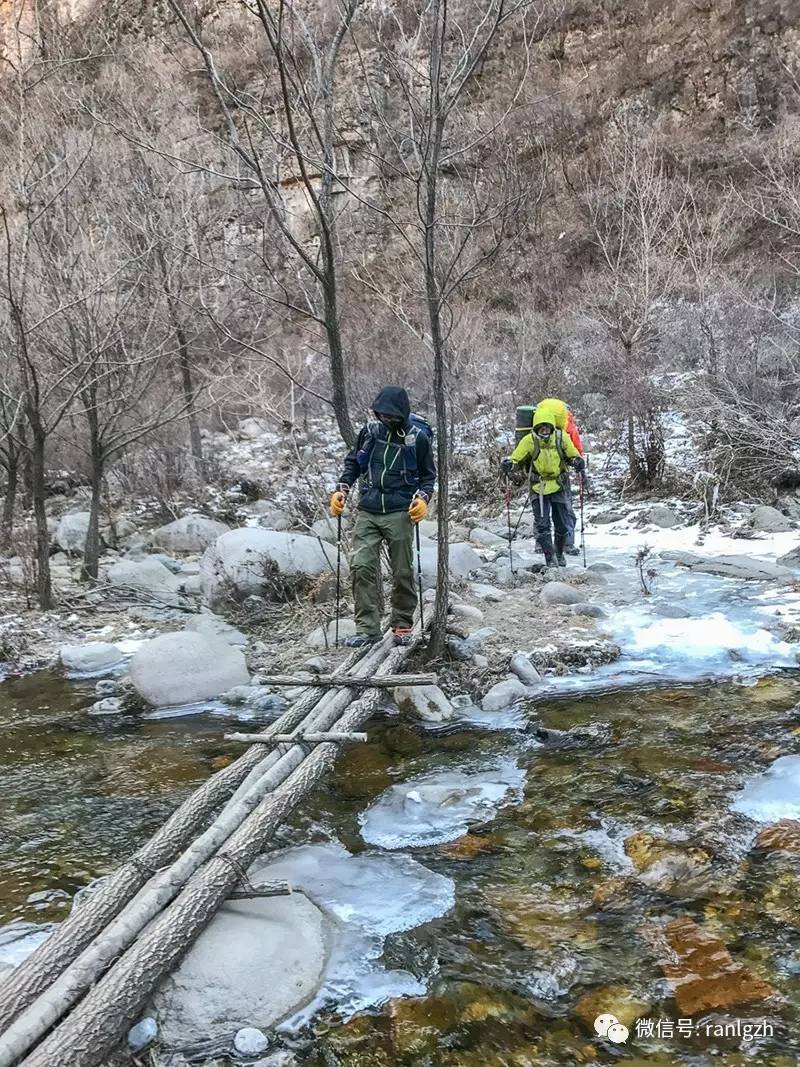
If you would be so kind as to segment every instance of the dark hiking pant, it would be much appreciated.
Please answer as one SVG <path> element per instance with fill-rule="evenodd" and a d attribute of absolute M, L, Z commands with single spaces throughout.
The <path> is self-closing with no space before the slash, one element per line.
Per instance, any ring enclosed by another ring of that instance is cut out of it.
<path fill-rule="evenodd" d="M 414 579 L 413 560 L 413 525 L 406 510 L 384 514 L 376 514 L 359 510 L 356 520 L 350 564 L 355 611 L 354 618 L 357 633 L 375 635 L 381 633 L 381 620 L 377 594 L 380 577 L 380 549 L 383 542 L 387 543 L 393 579 L 390 626 L 400 628 L 411 628 L 417 603 L 417 592 Z"/>
<path fill-rule="evenodd" d="M 566 509 L 568 522 L 567 527 L 565 546 L 568 550 L 574 548 L 575 544 L 575 534 L 577 522 L 577 518 L 574 506 L 574 499 L 568 475 L 565 475 L 564 493 L 566 500 Z"/>
<path fill-rule="evenodd" d="M 548 561 L 552 559 L 554 552 L 560 554 L 564 551 L 569 525 L 569 504 L 566 492 L 562 490 L 554 494 L 546 495 L 532 494 L 532 503 L 537 543 Z"/>

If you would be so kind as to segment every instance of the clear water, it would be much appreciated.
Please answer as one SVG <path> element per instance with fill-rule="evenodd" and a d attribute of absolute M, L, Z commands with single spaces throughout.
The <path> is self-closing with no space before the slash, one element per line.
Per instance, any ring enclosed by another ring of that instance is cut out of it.
<path fill-rule="evenodd" d="M 547 698 L 527 710 L 532 720 L 554 731 L 601 722 L 610 724 L 613 743 L 535 745 L 524 730 L 493 732 L 474 726 L 435 736 L 397 719 L 379 720 L 370 726 L 370 742 L 345 751 L 330 781 L 318 790 L 280 833 L 278 845 L 337 840 L 356 855 L 369 849 L 361 835 L 361 817 L 391 786 L 438 772 L 472 774 L 513 761 L 524 773 L 524 786 L 460 841 L 396 849 L 455 882 L 455 908 L 422 926 L 390 935 L 384 946 L 385 967 L 413 976 L 426 995 L 394 1000 L 346 1020 L 334 1012 L 318 1016 L 297 1054 L 308 1067 L 532 1065 L 629 1062 L 633 1063 L 783 1067 L 800 1060 L 800 855 L 755 853 L 750 847 L 758 827 L 731 808 L 742 786 L 779 757 L 800 752 L 800 677 L 786 674 L 751 685 L 719 684 Z M 0 758 L 3 802 L 0 822 L 0 913 L 37 922 L 61 918 L 75 890 L 114 865 L 145 839 L 189 791 L 232 754 L 219 721 L 205 716 L 157 721 L 92 719 L 84 714 L 94 688 L 44 674 L 0 685 Z M 725 1018 L 769 1019 L 775 1035 L 744 1048 L 734 1038 L 632 1037 L 624 1047 L 599 1042 L 585 1020 L 587 995 L 612 1012 L 620 991 L 649 1005 L 648 1018 L 677 1021 L 680 1016 L 648 934 L 656 924 L 686 915 L 724 942 L 735 961 L 775 988 L 782 1002 L 728 1009 Z M 670 840 L 678 851 L 701 849 L 710 858 L 701 875 L 653 886 L 638 874 L 623 842 L 639 830 Z M 65 899 L 28 903 L 29 894 L 57 889 Z"/>

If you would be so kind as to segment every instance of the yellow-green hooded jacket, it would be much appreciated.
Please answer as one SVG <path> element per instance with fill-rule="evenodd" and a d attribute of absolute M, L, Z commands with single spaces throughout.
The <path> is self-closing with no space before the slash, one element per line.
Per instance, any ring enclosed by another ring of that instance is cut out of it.
<path fill-rule="evenodd" d="M 523 464 L 526 460 L 531 459 L 531 492 L 547 495 L 557 493 L 562 487 L 559 478 L 569 468 L 562 458 L 557 445 L 557 433 L 560 438 L 561 450 L 568 461 L 579 458 L 580 454 L 569 437 L 559 426 L 559 419 L 564 417 L 557 406 L 561 401 L 545 400 L 538 405 L 534 414 L 533 427 L 546 423 L 555 426 L 556 430 L 547 441 L 536 437 L 533 431 L 525 436 L 511 455 L 511 460 L 518 465 Z M 538 455 L 532 459 L 538 449 Z"/>

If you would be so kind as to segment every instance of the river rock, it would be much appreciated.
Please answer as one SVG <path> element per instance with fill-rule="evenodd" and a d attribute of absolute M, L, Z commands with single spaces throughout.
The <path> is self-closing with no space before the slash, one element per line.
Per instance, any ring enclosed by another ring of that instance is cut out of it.
<path fill-rule="evenodd" d="M 689 882 L 708 871 L 711 857 L 704 850 L 677 845 L 646 832 L 637 832 L 624 840 L 624 850 L 639 873 L 639 880 L 651 888 L 663 893 L 686 893 Z"/>
<path fill-rule="evenodd" d="M 762 505 L 754 508 L 748 519 L 748 525 L 755 530 L 766 532 L 784 532 L 792 529 L 792 522 L 776 508 L 768 505 Z"/>
<path fill-rule="evenodd" d="M 426 519 L 419 522 L 419 527 L 421 536 L 437 541 L 438 539 L 438 523 L 436 520 Z"/>
<path fill-rule="evenodd" d="M 692 553 L 678 550 L 667 550 L 660 553 L 660 557 L 688 567 L 693 571 L 737 579 L 760 581 L 775 581 L 786 582 L 793 581 L 795 577 L 792 570 L 779 564 L 767 562 L 743 555 L 737 555 L 713 557 L 702 557 Z"/>
<path fill-rule="evenodd" d="M 661 966 L 672 987 L 680 1016 L 692 1016 L 712 1010 L 762 1002 L 775 996 L 776 990 L 733 959 L 722 941 L 705 930 L 687 915 L 668 922 L 662 931 L 666 950 Z"/>
<path fill-rule="evenodd" d="M 458 542 L 449 545 L 449 571 L 451 576 L 458 578 L 467 578 L 482 566 L 482 560 L 472 546 Z M 420 555 L 424 588 L 433 588 L 436 583 L 436 578 L 438 554 L 438 544 L 431 542 L 422 545 Z"/>
<path fill-rule="evenodd" d="M 177 519 L 153 531 L 152 537 L 154 543 L 170 552 L 198 553 L 203 551 L 219 537 L 229 531 L 229 526 L 200 514 L 191 514 Z"/>
<path fill-rule="evenodd" d="M 84 673 L 93 673 L 111 668 L 122 662 L 124 658 L 123 653 L 115 645 L 105 642 L 89 642 L 85 644 L 63 646 L 59 653 L 62 664 L 68 671 Z"/>
<path fill-rule="evenodd" d="M 394 699 L 401 712 L 412 716 L 425 722 L 437 724 L 450 721 L 454 715 L 454 710 L 450 702 L 442 690 L 437 685 L 426 685 L 422 686 L 401 686 L 394 689 Z"/>
<path fill-rule="evenodd" d="M 160 986 L 153 999 L 164 1045 L 180 1048 L 195 1043 L 200 1039 L 228 1039 L 243 1028 L 269 1029 L 310 1001 L 322 982 L 332 927 L 323 912 L 299 891 L 287 896 L 226 902 L 175 970 Z"/>
<path fill-rule="evenodd" d="M 149 594 L 154 599 L 166 605 L 177 606 L 182 602 L 179 590 L 180 582 L 163 564 L 149 557 L 142 560 L 120 559 L 109 566 L 106 571 L 106 577 L 111 586 L 118 589 L 128 589 Z"/>
<path fill-rule="evenodd" d="M 201 581 L 204 601 L 210 606 L 233 599 L 242 600 L 249 595 L 269 596 L 276 579 L 297 582 L 331 572 L 336 566 L 336 549 L 312 536 L 265 529 L 258 527 L 244 527 L 227 532 L 206 550 L 201 560 Z M 343 577 L 347 572 L 347 562 L 343 557 L 341 563 Z"/>
<path fill-rule="evenodd" d="M 88 710 L 88 714 L 92 716 L 99 716 L 120 714 L 124 707 L 122 698 L 112 696 L 101 699 L 92 704 Z"/>
<path fill-rule="evenodd" d="M 800 853 L 800 820 L 794 819 L 784 819 L 767 826 L 761 830 L 755 842 L 754 847 L 767 852 L 779 852 Z"/>
<path fill-rule="evenodd" d="M 499 547 L 502 543 L 508 544 L 508 540 L 498 534 L 482 528 L 477 527 L 472 529 L 469 535 L 469 541 L 473 544 L 483 547 Z"/>
<path fill-rule="evenodd" d="M 193 617 L 186 625 L 185 631 L 198 633 L 220 638 L 230 645 L 244 647 L 247 642 L 247 637 L 223 618 L 210 613 L 204 613 Z"/>
<path fill-rule="evenodd" d="M 75 554 L 83 552 L 85 545 L 90 519 L 90 514 L 87 510 L 82 512 L 70 512 L 62 516 L 56 526 L 53 538 L 56 545 L 66 553 Z"/>
<path fill-rule="evenodd" d="M 233 1043 L 235 1051 L 239 1054 L 245 1056 L 253 1056 L 258 1055 L 263 1052 L 268 1048 L 269 1042 L 265 1034 L 259 1029 L 252 1027 L 244 1027 L 235 1034 Z"/>
<path fill-rule="evenodd" d="M 571 613 L 579 617 L 596 618 L 602 618 L 606 617 L 606 612 L 600 606 L 586 602 L 571 604 Z"/>
<path fill-rule="evenodd" d="M 584 602 L 584 595 L 577 589 L 563 582 L 556 581 L 552 581 L 545 584 L 540 593 L 540 600 L 547 605 L 570 605 Z"/>
<path fill-rule="evenodd" d="M 538 685 L 541 681 L 541 676 L 539 672 L 531 662 L 528 654 L 522 651 L 517 651 L 512 656 L 509 664 L 511 672 L 517 676 L 524 685 L 529 687 Z"/>
<path fill-rule="evenodd" d="M 336 620 L 334 619 L 324 625 L 317 628 L 306 636 L 305 642 L 310 648 L 321 649 L 334 648 L 336 637 Z M 356 631 L 355 621 L 351 618 L 340 618 L 339 623 L 339 637 L 340 645 L 347 637 L 355 635 Z"/>
<path fill-rule="evenodd" d="M 129 1029 L 127 1037 L 127 1042 L 130 1049 L 135 1053 L 142 1051 L 156 1039 L 158 1032 L 158 1026 L 156 1020 L 151 1017 L 146 1017 Z"/>
<path fill-rule="evenodd" d="M 800 569 L 800 545 L 777 559 L 777 563 L 782 566 L 793 569 Z"/>
<path fill-rule="evenodd" d="M 621 1024 L 631 1030 L 638 1019 L 648 1015 L 651 1010 L 650 1003 L 637 995 L 631 990 L 623 986 L 613 985 L 591 990 L 580 999 L 575 1007 L 574 1012 L 592 1034 L 595 1034 L 595 1020 L 605 1014 L 611 1015 Z"/>
<path fill-rule="evenodd" d="M 184 631 L 163 634 L 142 645 L 131 659 L 130 672 L 132 682 L 139 695 L 155 707 L 187 704 L 215 698 L 235 686 L 247 684 L 250 676 L 243 654 L 220 637 Z"/>
<path fill-rule="evenodd" d="M 652 507 L 644 514 L 647 522 L 662 528 L 673 528 L 679 524 L 679 519 L 675 512 L 670 508 L 660 504 Z"/>
<path fill-rule="evenodd" d="M 616 572 L 617 568 L 613 565 L 604 561 L 598 561 L 588 565 L 587 570 L 596 573 L 603 574 L 607 574 Z"/>
<path fill-rule="evenodd" d="M 492 686 L 482 699 L 481 706 L 484 711 L 491 712 L 503 710 L 520 700 L 525 699 L 529 694 L 526 686 L 517 676 L 510 676 Z"/>
<path fill-rule="evenodd" d="M 323 517 L 312 524 L 310 528 L 310 534 L 327 542 L 335 545 L 337 542 L 337 527 L 336 520 L 331 517 Z"/>
<path fill-rule="evenodd" d="M 483 612 L 478 608 L 468 604 L 462 603 L 452 603 L 450 606 L 450 613 L 454 619 L 461 620 L 472 623 L 482 623 L 484 618 Z"/>
<path fill-rule="evenodd" d="M 490 585 L 481 583 L 474 583 L 469 586 L 471 594 L 477 599 L 492 603 L 498 603 L 506 599 L 508 594 L 502 590 Z"/>

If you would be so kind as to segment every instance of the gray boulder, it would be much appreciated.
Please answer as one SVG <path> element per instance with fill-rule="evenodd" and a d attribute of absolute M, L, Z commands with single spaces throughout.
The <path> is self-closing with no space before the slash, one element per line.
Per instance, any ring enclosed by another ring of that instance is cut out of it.
<path fill-rule="evenodd" d="M 190 514 L 158 528 L 152 533 L 153 543 L 169 552 L 178 552 L 197 553 L 202 552 L 218 538 L 229 531 L 229 526 L 200 514 Z"/>
<path fill-rule="evenodd" d="M 275 578 L 297 582 L 334 571 L 336 566 L 336 551 L 334 546 L 328 545 L 312 536 L 254 527 L 246 527 L 228 531 L 206 550 L 201 560 L 201 582 L 203 599 L 210 607 L 232 598 L 242 600 L 249 595 L 269 596 Z M 347 561 L 342 557 L 342 574 L 347 574 Z"/>
<path fill-rule="evenodd" d="M 591 521 L 598 525 L 602 525 L 611 524 L 620 520 L 626 516 L 615 510 L 607 510 L 594 515 Z"/>
<path fill-rule="evenodd" d="M 587 571 L 590 571 L 603 574 L 614 573 L 617 568 L 613 565 L 603 561 L 599 561 L 588 565 Z"/>
<path fill-rule="evenodd" d="M 394 699 L 401 712 L 428 723 L 437 723 L 448 722 L 453 718 L 454 710 L 449 700 L 440 688 L 435 685 L 426 685 L 422 686 L 405 686 L 397 687 L 394 691 Z"/>
<path fill-rule="evenodd" d="M 762 505 L 754 508 L 749 517 L 748 524 L 754 530 L 766 532 L 784 532 L 792 529 L 792 522 L 776 508 L 768 505 Z"/>
<path fill-rule="evenodd" d="M 742 555 L 703 557 L 692 553 L 680 551 L 662 551 L 659 557 L 687 567 L 693 571 L 737 579 L 766 581 L 768 580 L 785 582 L 794 579 L 794 574 L 788 567 Z"/>
<path fill-rule="evenodd" d="M 679 519 L 675 512 L 670 508 L 663 505 L 656 504 L 646 512 L 646 520 L 650 523 L 662 528 L 673 528 L 679 524 Z"/>
<path fill-rule="evenodd" d="M 87 510 L 80 512 L 71 512 L 62 516 L 56 525 L 53 537 L 55 544 L 65 552 L 74 554 L 83 552 L 89 525 L 90 514 Z"/>
<path fill-rule="evenodd" d="M 482 566 L 482 560 L 475 550 L 470 545 L 457 542 L 449 545 L 449 571 L 452 576 L 458 578 L 466 578 Z M 435 587 L 438 555 L 438 544 L 431 542 L 422 544 L 420 556 L 424 588 L 431 588 Z"/>
<path fill-rule="evenodd" d="M 589 603 L 576 603 L 571 606 L 571 610 L 573 614 L 580 617 L 595 618 L 602 618 L 606 617 L 606 612 L 600 606 Z"/>
<path fill-rule="evenodd" d="M 148 557 L 141 560 L 123 559 L 117 560 L 106 569 L 106 577 L 111 586 L 118 589 L 127 589 L 148 594 L 165 605 L 177 606 L 182 603 L 180 592 L 180 581 L 158 560 Z"/>
<path fill-rule="evenodd" d="M 504 543 L 508 544 L 507 538 L 504 539 L 501 535 L 479 527 L 472 529 L 469 535 L 469 540 L 472 544 L 484 547 L 498 547 Z"/>
<path fill-rule="evenodd" d="M 185 631 L 160 635 L 140 647 L 131 659 L 130 674 L 133 685 L 140 696 L 154 707 L 188 704 L 215 698 L 235 686 L 248 684 L 250 676 L 243 654 L 220 637 Z"/>
<path fill-rule="evenodd" d="M 89 642 L 84 644 L 62 646 L 59 653 L 62 664 L 68 671 L 83 673 L 94 673 L 107 670 L 121 663 L 124 658 L 123 653 L 115 645 L 105 642 Z"/>
<path fill-rule="evenodd" d="M 164 553 L 154 553 L 149 556 L 150 560 L 155 560 L 160 563 L 165 567 L 173 574 L 177 574 L 182 572 L 182 564 L 173 557 Z"/>
<path fill-rule="evenodd" d="M 529 687 L 537 685 L 541 680 L 541 675 L 534 665 L 532 664 L 528 654 L 522 651 L 518 651 L 512 655 L 509 666 L 512 673 L 517 676 L 524 685 Z"/>
<path fill-rule="evenodd" d="M 97 701 L 90 706 L 87 713 L 92 716 L 100 716 L 120 714 L 123 710 L 123 698 L 111 696 Z"/>
<path fill-rule="evenodd" d="M 337 527 L 336 520 L 330 517 L 325 517 L 314 522 L 310 528 L 310 534 L 327 542 L 335 545 L 337 541 Z"/>
<path fill-rule="evenodd" d="M 430 519 L 424 519 L 419 524 L 420 532 L 421 536 L 426 537 L 435 541 L 438 540 L 438 521 Z"/>
<path fill-rule="evenodd" d="M 504 680 L 493 685 L 482 699 L 481 706 L 484 711 L 491 712 L 502 710 L 523 699 L 529 695 L 527 686 L 516 676 L 510 676 Z"/>
<path fill-rule="evenodd" d="M 195 616 L 186 624 L 185 630 L 191 632 L 207 635 L 220 638 L 230 645 L 242 647 L 247 644 L 247 637 L 223 618 L 213 614 L 209 613 Z"/>
<path fill-rule="evenodd" d="M 483 612 L 478 608 L 468 604 L 462 603 L 453 603 L 450 605 L 452 617 L 457 620 L 479 624 L 483 622 L 484 618 Z"/>
<path fill-rule="evenodd" d="M 236 1032 L 248 1027 L 267 1031 L 310 1001 L 322 983 L 332 925 L 320 909 L 300 892 L 286 896 L 227 902 L 199 937 L 172 975 L 164 980 L 153 998 L 162 1042 L 169 1047 L 180 1048 L 197 1043 L 198 1039 L 231 1039 Z"/>
<path fill-rule="evenodd" d="M 492 603 L 498 603 L 507 598 L 507 593 L 490 585 L 481 583 L 474 583 L 470 585 L 470 591 L 477 599 Z"/>
<path fill-rule="evenodd" d="M 584 596 L 580 591 L 565 583 L 557 581 L 552 581 L 545 584 L 540 593 L 540 598 L 543 603 L 547 605 L 570 605 L 580 603 L 584 601 Z"/>
<path fill-rule="evenodd" d="M 323 626 L 318 627 L 305 637 L 306 644 L 311 648 L 320 649 L 334 648 L 336 636 L 336 620 L 334 619 Z M 346 638 L 355 634 L 356 630 L 354 620 L 349 618 L 340 618 L 339 623 L 339 637 L 340 643 Z"/>
<path fill-rule="evenodd" d="M 800 546 L 799 546 L 782 556 L 778 558 L 777 563 L 782 566 L 795 569 L 800 568 Z"/>

